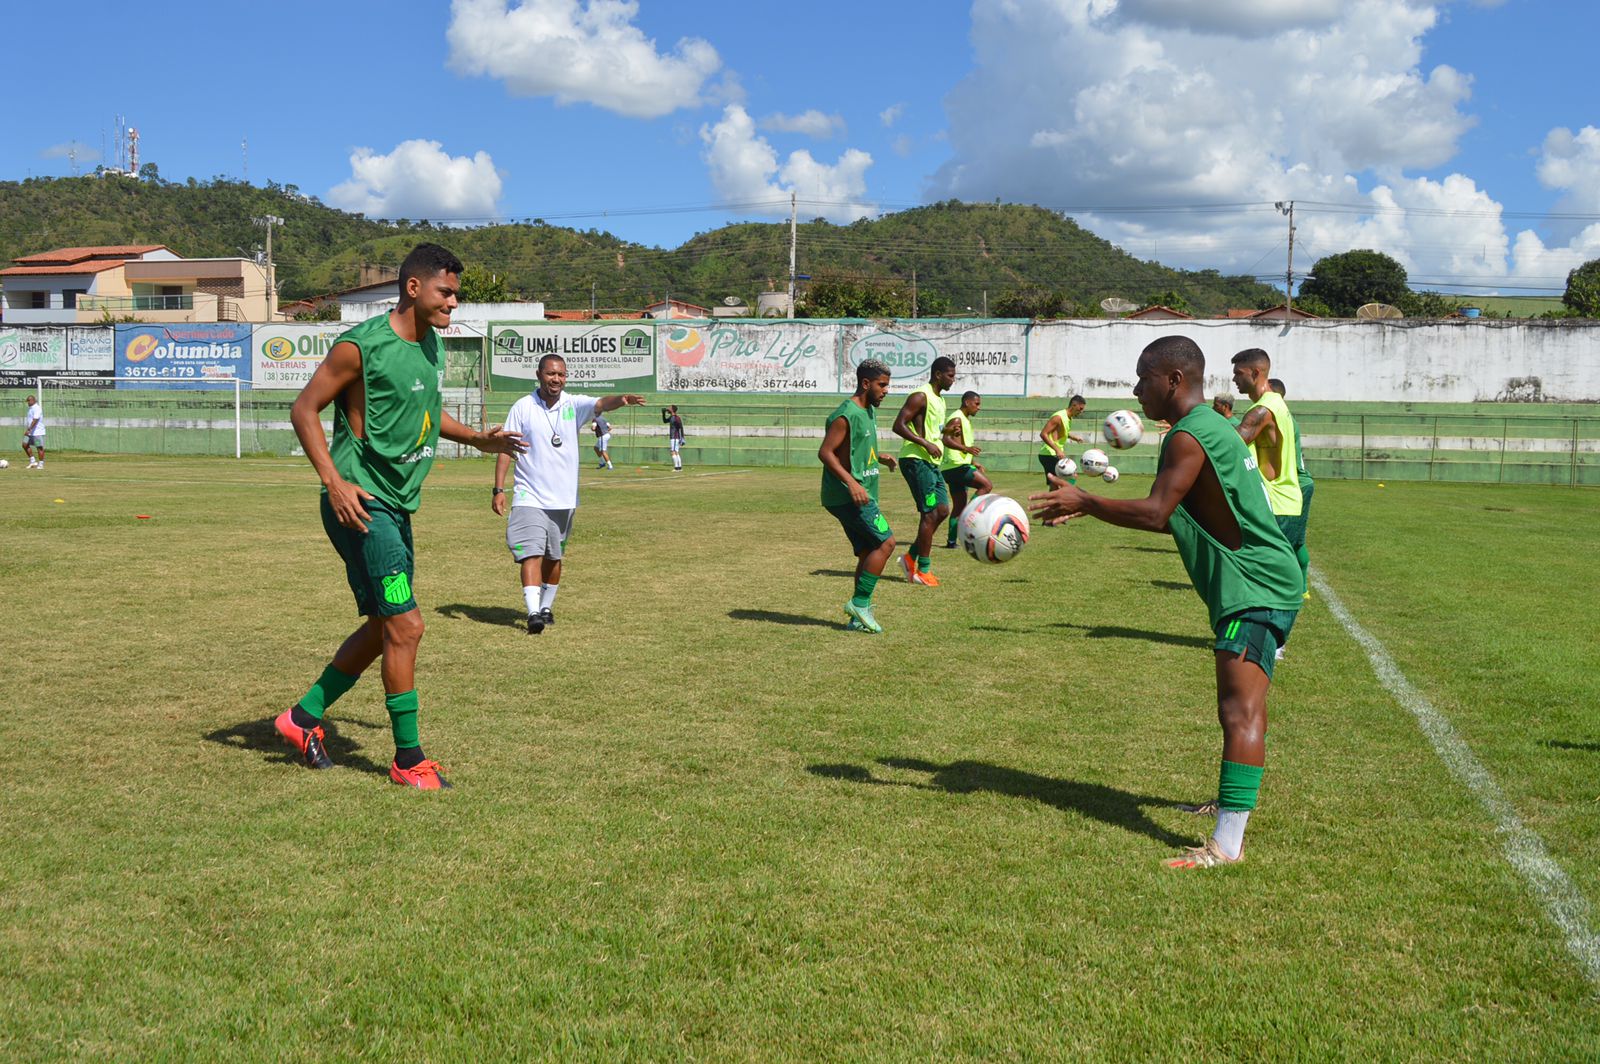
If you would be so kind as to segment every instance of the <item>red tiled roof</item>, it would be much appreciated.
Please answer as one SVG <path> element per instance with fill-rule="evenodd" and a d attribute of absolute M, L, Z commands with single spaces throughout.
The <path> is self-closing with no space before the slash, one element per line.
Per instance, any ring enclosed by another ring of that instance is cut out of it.
<path fill-rule="evenodd" d="M 77 275 L 97 273 L 126 266 L 127 259 L 83 261 L 70 264 L 30 265 L 19 265 L 0 270 L 0 276 Z"/>
<path fill-rule="evenodd" d="M 47 252 L 14 258 L 17 264 L 52 264 L 73 263 L 95 258 L 133 258 L 155 250 L 166 250 L 165 245 L 114 245 L 108 246 L 73 247 L 57 249 Z"/>
<path fill-rule="evenodd" d="M 1231 308 L 1227 310 L 1225 317 L 1228 319 L 1235 319 L 1250 318 L 1261 312 L 1257 310 L 1245 308 Z"/>
<path fill-rule="evenodd" d="M 1133 319 L 1160 314 L 1166 314 L 1178 318 L 1191 319 L 1193 315 L 1159 304 L 1144 307 L 1134 312 L 1125 315 L 1126 318 Z"/>

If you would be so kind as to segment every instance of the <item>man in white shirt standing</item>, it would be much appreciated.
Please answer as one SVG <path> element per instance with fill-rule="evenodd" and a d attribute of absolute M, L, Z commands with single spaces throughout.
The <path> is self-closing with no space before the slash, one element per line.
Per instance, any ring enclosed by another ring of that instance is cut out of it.
<path fill-rule="evenodd" d="M 28 469 L 44 469 L 46 431 L 41 407 L 33 394 L 26 397 L 27 412 L 24 421 L 23 448 L 29 459 Z"/>
<path fill-rule="evenodd" d="M 498 516 L 511 512 L 507 524 L 507 544 L 520 568 L 529 634 L 538 634 L 554 624 L 553 605 L 559 586 L 564 544 L 569 535 L 578 501 L 578 477 L 581 458 L 580 431 L 595 417 L 625 405 L 643 405 L 642 395 L 609 395 L 598 398 L 564 393 L 568 367 L 561 357 L 548 354 L 541 359 L 537 373 L 539 389 L 514 403 L 506 419 L 506 432 L 521 432 L 528 449 L 515 457 L 510 506 L 506 506 L 505 472 L 513 466 L 512 455 L 497 456 L 491 506 Z"/>

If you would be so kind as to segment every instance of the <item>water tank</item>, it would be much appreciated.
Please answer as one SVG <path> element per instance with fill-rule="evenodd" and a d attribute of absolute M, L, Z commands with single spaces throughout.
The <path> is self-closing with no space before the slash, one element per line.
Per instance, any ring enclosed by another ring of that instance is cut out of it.
<path fill-rule="evenodd" d="M 757 315 L 762 318 L 773 317 L 787 317 L 789 312 L 789 298 L 786 292 L 765 292 L 759 294 L 757 300 Z"/>

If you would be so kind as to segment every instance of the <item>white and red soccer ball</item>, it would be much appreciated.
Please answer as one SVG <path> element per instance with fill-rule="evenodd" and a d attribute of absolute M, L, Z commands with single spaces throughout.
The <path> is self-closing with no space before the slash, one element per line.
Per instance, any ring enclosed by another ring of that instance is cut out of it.
<path fill-rule="evenodd" d="M 1102 434 L 1108 445 L 1115 449 L 1124 450 L 1134 447 L 1140 442 L 1143 432 L 1142 420 L 1133 411 L 1122 409 L 1113 412 L 1106 417 L 1102 427 Z"/>
<path fill-rule="evenodd" d="M 963 512 L 959 520 L 959 540 L 969 555 L 982 563 L 1003 563 L 1017 556 L 1028 541 L 1030 529 L 1027 512 L 1018 502 L 1006 496 L 990 493 L 975 498 Z"/>

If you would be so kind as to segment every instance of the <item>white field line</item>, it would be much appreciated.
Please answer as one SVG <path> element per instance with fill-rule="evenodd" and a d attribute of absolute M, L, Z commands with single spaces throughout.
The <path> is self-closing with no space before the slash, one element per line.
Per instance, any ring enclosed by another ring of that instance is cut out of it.
<path fill-rule="evenodd" d="M 1541 837 L 1524 824 L 1495 781 L 1451 723 L 1404 675 L 1382 643 L 1358 623 L 1317 569 L 1311 572 L 1311 582 L 1336 618 L 1367 655 L 1380 682 L 1413 717 L 1449 771 L 1468 788 L 1495 823 L 1504 855 L 1564 936 L 1568 948 L 1592 985 L 1600 989 L 1600 939 L 1590 925 L 1590 903 L 1548 853 Z"/>

